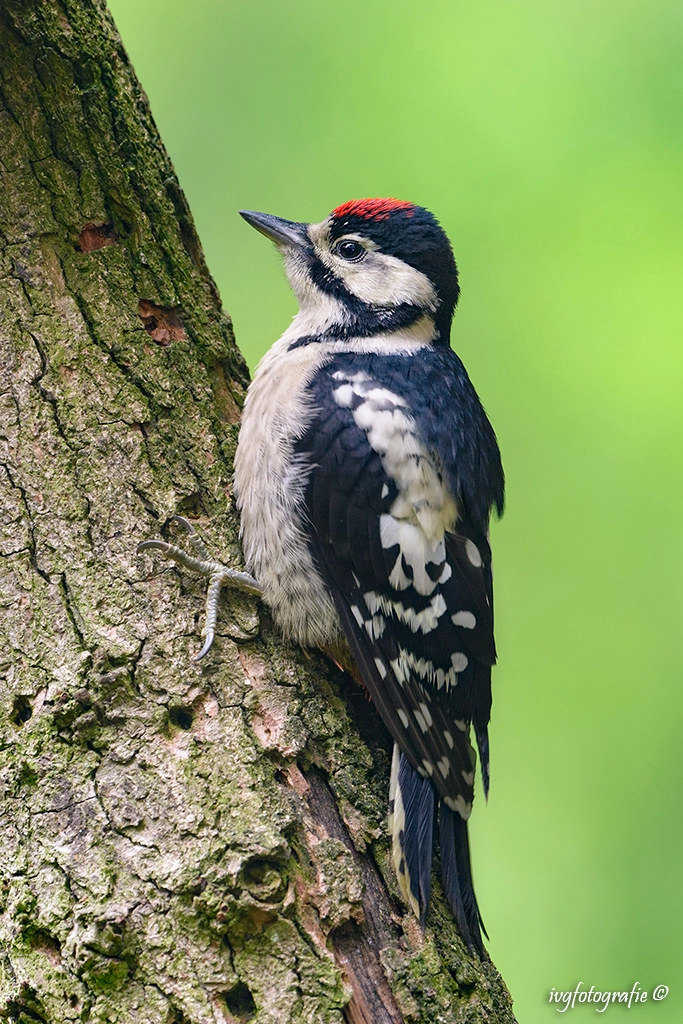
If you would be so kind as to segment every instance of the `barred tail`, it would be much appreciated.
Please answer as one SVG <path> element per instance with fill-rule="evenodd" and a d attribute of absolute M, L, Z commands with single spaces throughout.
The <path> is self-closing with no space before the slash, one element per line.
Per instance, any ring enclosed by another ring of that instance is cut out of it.
<path fill-rule="evenodd" d="M 392 856 L 401 890 L 424 929 L 430 896 L 435 802 L 435 792 L 430 780 L 418 774 L 399 750 L 398 745 L 394 743 L 390 790 L 390 814 L 389 827 L 392 838 Z"/>
<path fill-rule="evenodd" d="M 430 898 L 436 792 L 430 779 L 421 776 L 394 744 L 390 789 L 389 828 L 392 839 L 392 858 L 402 894 L 424 928 Z M 469 949 L 475 948 L 483 954 L 482 930 L 486 934 L 475 896 L 472 880 L 467 824 L 457 811 L 451 810 L 439 799 L 441 869 L 444 891 L 461 934 Z"/>

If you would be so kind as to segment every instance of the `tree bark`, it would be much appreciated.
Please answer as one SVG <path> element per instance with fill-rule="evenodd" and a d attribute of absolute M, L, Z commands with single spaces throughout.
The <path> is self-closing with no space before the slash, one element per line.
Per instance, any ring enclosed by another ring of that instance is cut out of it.
<path fill-rule="evenodd" d="M 134 554 L 138 540 L 174 534 L 173 513 L 189 515 L 217 555 L 241 568 L 230 473 L 247 373 L 205 262 L 185 200 L 107 9 L 99 0 L 0 0 L 0 599 L 4 612 L 0 627 L 0 1018 L 15 1021 L 186 1024 L 321 1022 L 514 1022 L 509 994 L 491 962 L 467 955 L 437 889 L 425 935 L 400 901 L 389 859 L 385 822 L 390 751 L 387 734 L 355 684 L 316 655 L 283 645 L 261 605 L 232 591 L 225 594 L 216 646 L 199 668 L 190 661 L 198 649 L 205 583 L 163 561 Z"/>

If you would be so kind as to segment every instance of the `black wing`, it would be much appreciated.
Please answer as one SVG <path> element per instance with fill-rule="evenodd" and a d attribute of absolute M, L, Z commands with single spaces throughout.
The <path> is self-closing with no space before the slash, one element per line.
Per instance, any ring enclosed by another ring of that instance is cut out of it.
<path fill-rule="evenodd" d="M 392 784 L 395 815 L 399 798 L 397 831 L 404 832 L 396 865 L 408 879 L 408 895 L 422 920 L 428 903 L 431 844 L 429 801 L 436 790 L 442 804 L 442 836 L 447 832 L 449 848 L 460 849 L 460 876 L 469 875 L 469 854 L 463 862 L 466 826 L 473 801 L 475 757 L 469 738 L 470 722 L 474 724 L 481 755 L 484 784 L 488 789 L 488 725 L 491 701 L 490 676 L 495 657 L 489 546 L 483 529 L 460 515 L 453 529 L 439 529 L 438 494 L 453 499 L 439 454 L 427 449 L 408 398 L 365 372 L 347 373 L 332 366 L 322 370 L 311 386 L 320 412 L 298 446 L 313 464 L 305 500 L 311 551 L 333 597 L 345 635 L 371 697 L 407 763 L 395 765 Z M 464 933 L 478 936 L 478 910 L 461 876 L 454 908 Z M 425 533 L 413 511 L 421 505 L 420 486 L 424 486 L 427 522 L 437 525 Z M 450 852 L 443 851 L 441 864 L 448 888 L 449 869 Z"/>

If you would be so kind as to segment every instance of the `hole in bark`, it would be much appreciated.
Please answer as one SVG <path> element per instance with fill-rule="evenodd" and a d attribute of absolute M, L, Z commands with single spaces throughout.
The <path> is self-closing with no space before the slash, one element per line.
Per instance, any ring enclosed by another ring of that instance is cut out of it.
<path fill-rule="evenodd" d="M 69 998 L 69 1003 L 72 1008 L 76 1008 L 79 1003 L 79 999 L 76 994 L 72 994 Z"/>
<path fill-rule="evenodd" d="M 264 860 L 254 859 L 245 865 L 241 874 L 241 882 L 254 898 L 260 902 L 270 903 L 281 899 L 285 893 L 287 882 L 287 878 L 280 870 L 277 864 Z"/>
<path fill-rule="evenodd" d="M 56 953 L 61 953 L 61 944 L 57 938 L 44 929 L 36 928 L 32 928 L 25 932 L 27 942 L 31 949 L 36 950 L 50 951 Z"/>
<path fill-rule="evenodd" d="M 39 778 L 38 774 L 34 767 L 26 762 L 23 762 L 20 767 L 18 774 L 18 780 L 19 784 L 28 787 L 35 786 Z"/>
<path fill-rule="evenodd" d="M 187 337 L 181 318 L 181 307 L 161 307 L 148 300 L 140 299 L 139 304 L 139 315 L 147 332 L 156 343 L 163 347 L 167 347 L 172 341 L 185 339 Z"/>
<path fill-rule="evenodd" d="M 194 716 L 192 710 L 188 708 L 178 707 L 169 709 L 169 720 L 171 724 L 183 730 L 189 730 L 192 725 Z"/>
<path fill-rule="evenodd" d="M 33 716 L 32 708 L 28 697 L 24 695 L 17 695 L 14 700 L 10 717 L 13 724 L 20 726 L 27 722 Z"/>
<path fill-rule="evenodd" d="M 262 860 L 252 860 L 245 868 L 243 872 L 244 879 L 248 883 L 256 884 L 264 882 L 267 872 L 271 871 L 272 866 L 268 861 Z"/>
<path fill-rule="evenodd" d="M 252 1018 L 256 1011 L 256 1005 L 250 991 L 246 985 L 240 982 L 231 990 L 222 994 L 227 1009 L 238 1021 L 246 1023 Z"/>
<path fill-rule="evenodd" d="M 82 229 L 79 235 L 79 241 L 76 248 L 82 252 L 89 253 L 100 249 L 104 247 L 114 245 L 118 239 L 113 225 L 109 224 L 103 224 L 97 225 L 93 223 L 87 223 Z"/>
<path fill-rule="evenodd" d="M 206 511 L 202 503 L 201 493 L 197 491 L 189 494 L 180 499 L 176 506 L 178 512 L 186 516 L 193 517 L 201 517 Z"/>

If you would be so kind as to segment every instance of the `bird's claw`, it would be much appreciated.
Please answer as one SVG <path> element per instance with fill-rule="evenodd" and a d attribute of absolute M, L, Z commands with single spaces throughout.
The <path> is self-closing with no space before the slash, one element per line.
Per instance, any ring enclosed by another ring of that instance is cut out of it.
<path fill-rule="evenodd" d="M 193 660 L 196 664 L 209 652 L 214 642 L 220 593 L 223 586 L 229 585 L 255 596 L 261 596 L 262 589 L 258 581 L 247 573 L 232 569 L 212 558 L 210 553 L 190 522 L 181 515 L 176 515 L 172 518 L 187 531 L 188 538 L 198 557 L 189 554 L 181 548 L 162 540 L 150 540 L 139 543 L 136 549 L 138 553 L 147 550 L 156 550 L 177 563 L 194 572 L 207 577 L 209 581 L 206 604 L 206 622 L 201 634 L 205 639 L 202 648 Z"/>

